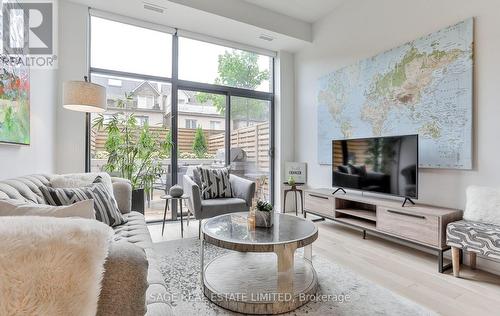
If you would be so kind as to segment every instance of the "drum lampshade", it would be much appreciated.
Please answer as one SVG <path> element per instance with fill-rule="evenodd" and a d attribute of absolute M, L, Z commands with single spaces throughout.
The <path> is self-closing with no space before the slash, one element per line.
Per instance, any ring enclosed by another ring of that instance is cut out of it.
<path fill-rule="evenodd" d="M 107 104 L 106 101 L 106 91 L 105 87 L 94 83 L 83 81 L 68 81 L 63 83 L 63 106 L 64 108 L 76 111 L 92 113 L 98 113 L 106 111 Z"/>

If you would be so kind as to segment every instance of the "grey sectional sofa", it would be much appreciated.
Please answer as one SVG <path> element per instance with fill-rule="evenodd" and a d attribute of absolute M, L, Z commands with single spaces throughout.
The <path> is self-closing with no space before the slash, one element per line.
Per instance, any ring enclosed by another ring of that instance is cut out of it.
<path fill-rule="evenodd" d="M 103 279 L 101 292 L 98 305 L 98 315 L 171 315 L 170 307 L 165 301 L 167 292 L 162 275 L 159 271 L 149 232 L 142 214 L 130 210 L 131 202 L 131 185 L 126 179 L 112 178 L 113 190 L 120 210 L 129 221 L 125 224 L 114 228 L 115 234 L 105 265 L 105 273 Z M 0 199 L 17 199 L 28 203 L 45 204 L 43 196 L 38 188 L 43 185 L 50 185 L 51 175 L 31 175 L 8 180 L 0 181 Z"/>

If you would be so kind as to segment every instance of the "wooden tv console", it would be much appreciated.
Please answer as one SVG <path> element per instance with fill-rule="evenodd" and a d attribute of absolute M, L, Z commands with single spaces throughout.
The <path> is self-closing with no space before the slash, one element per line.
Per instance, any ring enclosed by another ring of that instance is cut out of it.
<path fill-rule="evenodd" d="M 369 197 L 358 194 L 344 194 L 340 192 L 332 195 L 333 189 L 315 189 L 305 190 L 304 207 L 304 218 L 309 213 L 362 230 L 364 239 L 367 232 L 373 232 L 379 235 L 392 237 L 436 251 L 438 258 L 438 269 L 441 273 L 451 267 L 451 265 L 443 265 L 443 253 L 451 248 L 446 245 L 446 227 L 448 223 L 462 219 L 462 211 L 458 210 L 425 205 L 409 205 L 402 207 L 399 201 L 375 197 Z"/>

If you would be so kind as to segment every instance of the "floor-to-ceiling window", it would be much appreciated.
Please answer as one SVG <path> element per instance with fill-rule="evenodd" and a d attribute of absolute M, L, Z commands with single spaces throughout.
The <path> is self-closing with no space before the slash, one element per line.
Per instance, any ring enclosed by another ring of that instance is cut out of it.
<path fill-rule="evenodd" d="M 92 116 L 89 141 L 91 171 L 105 171 L 118 176 L 132 176 L 137 186 L 147 186 L 147 202 L 145 214 L 148 221 L 163 219 L 164 200 L 159 199 L 171 185 L 182 182 L 182 177 L 192 169 L 199 165 L 214 167 L 230 166 L 230 172 L 257 182 L 259 198 L 272 200 L 273 94 L 273 57 L 228 47 L 182 36 L 177 33 L 144 27 L 140 24 L 119 22 L 91 15 L 90 40 L 90 71 L 91 81 L 106 86 L 108 107 L 107 113 Z M 140 155 L 154 155 L 153 163 L 140 167 Z M 132 137 L 137 144 L 126 144 Z M 167 215 L 169 219 L 177 218 L 174 213 Z M 134 155 L 133 151 L 143 151 Z"/>

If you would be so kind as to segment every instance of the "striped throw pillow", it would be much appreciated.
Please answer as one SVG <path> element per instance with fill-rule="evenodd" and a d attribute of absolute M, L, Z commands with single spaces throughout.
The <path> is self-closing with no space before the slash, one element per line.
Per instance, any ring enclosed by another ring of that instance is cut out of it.
<path fill-rule="evenodd" d="M 126 220 L 116 206 L 117 205 L 101 177 L 99 175 L 90 186 L 77 188 L 54 188 L 45 186 L 39 187 L 46 201 L 50 205 L 56 206 L 69 205 L 81 201 L 90 199 L 94 200 L 94 207 L 96 219 L 112 227 L 124 224 Z"/>
<path fill-rule="evenodd" d="M 202 199 L 229 198 L 233 197 L 231 185 L 229 179 L 230 176 L 228 168 L 212 169 L 197 167 L 197 170 L 200 176 L 202 187 Z"/>

